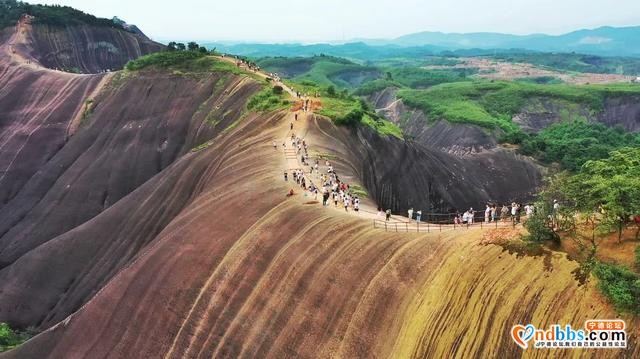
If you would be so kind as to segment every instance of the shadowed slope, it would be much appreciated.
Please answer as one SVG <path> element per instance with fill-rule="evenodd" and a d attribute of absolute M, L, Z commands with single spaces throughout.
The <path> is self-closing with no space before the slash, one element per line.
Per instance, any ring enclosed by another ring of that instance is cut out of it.
<path fill-rule="evenodd" d="M 399 140 L 391 136 L 383 138 L 367 128 L 352 129 L 335 127 L 326 119 L 317 116 L 312 122 L 309 130 L 305 135 L 319 152 L 335 154 L 339 171 L 348 182 L 357 181 L 363 183 L 372 197 L 381 206 L 404 214 L 408 208 L 422 209 L 424 213 L 445 213 L 456 207 L 460 209 L 480 206 L 491 201 L 502 203 L 516 199 L 527 199 L 532 197 L 536 187 L 541 184 L 541 177 L 538 169 L 531 163 L 511 152 L 501 151 L 479 153 L 471 157 L 459 157 L 415 142 Z M 337 144 L 331 139 L 340 139 Z"/>
<path fill-rule="evenodd" d="M 0 209 L 13 199 L 31 177 L 61 149 L 67 140 L 69 127 L 74 116 L 82 110 L 84 102 L 101 81 L 103 77 L 99 75 L 85 76 L 57 73 L 45 70 L 35 70 L 14 61 L 7 56 L 0 55 L 0 152 Z M 0 52 L 8 51 L 7 45 L 0 45 Z"/>
<path fill-rule="evenodd" d="M 160 211 L 148 224 L 134 223 L 127 237 L 126 226 L 118 226 L 130 211 L 110 208 L 116 203 L 196 146 L 210 139 L 238 120 L 246 99 L 260 87 L 257 83 L 244 77 L 228 76 L 222 73 L 210 74 L 198 80 L 156 73 L 135 75 L 123 82 L 114 80 L 94 101 L 95 110 L 77 134 L 27 184 L 17 197 L 0 210 L 0 234 L 0 278 L 4 278 L 5 287 L 18 286 L 4 294 L 0 307 L 6 319 L 25 325 L 36 323 L 45 327 L 51 326 L 50 317 L 61 319 L 77 308 L 93 292 L 149 240 L 177 213 L 158 202 L 144 212 Z M 77 272 L 69 268 L 45 285 L 33 285 L 40 294 L 33 296 L 32 287 L 23 285 L 49 277 L 50 264 L 61 259 L 69 267 L 93 264 L 88 258 L 105 254 L 103 246 L 98 244 L 101 237 L 107 243 L 126 243 L 117 255 L 94 267 L 101 274 L 91 276 L 91 285 L 78 284 Z M 28 254 L 48 241 L 56 241 L 56 236 L 62 236 L 66 242 L 86 239 L 78 248 L 76 263 L 71 262 L 70 253 L 46 256 L 39 261 L 31 261 Z M 108 208 L 111 214 L 96 228 L 81 225 Z M 67 294 L 62 300 L 57 296 L 79 286 L 81 293 L 76 296 Z M 205 121 L 208 116 L 220 116 L 216 127 Z M 111 228 L 119 228 L 125 232 L 103 233 Z M 20 310 L 11 310 L 13 303 L 22 303 Z M 53 307 L 58 299 L 64 309 Z"/>

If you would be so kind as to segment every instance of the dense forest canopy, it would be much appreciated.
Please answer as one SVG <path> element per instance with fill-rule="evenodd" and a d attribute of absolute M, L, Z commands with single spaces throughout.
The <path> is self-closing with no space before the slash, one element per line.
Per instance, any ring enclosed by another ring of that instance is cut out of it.
<path fill-rule="evenodd" d="M 117 24 L 109 19 L 99 18 L 67 6 L 51 5 L 34 5 L 24 2 L 13 0 L 0 0 L 0 29 L 15 25 L 23 14 L 27 14 L 34 17 L 34 23 L 45 24 L 55 26 L 84 25 L 101 26 L 111 27 L 126 30 L 121 24 Z"/>

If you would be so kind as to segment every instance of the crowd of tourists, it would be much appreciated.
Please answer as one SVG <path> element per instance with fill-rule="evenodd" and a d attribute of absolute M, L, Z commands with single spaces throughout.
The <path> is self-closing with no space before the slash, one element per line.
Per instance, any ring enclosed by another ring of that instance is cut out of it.
<path fill-rule="evenodd" d="M 534 213 L 536 207 L 532 204 L 528 204 L 522 205 L 521 203 L 513 202 L 510 204 L 499 205 L 495 203 L 490 203 L 486 204 L 484 211 L 479 213 L 471 207 L 463 213 L 456 212 L 453 219 L 453 224 L 472 224 L 483 220 L 485 224 L 499 221 L 505 222 L 510 221 L 514 223 L 521 223 L 522 219 L 528 217 Z"/>
<path fill-rule="evenodd" d="M 236 56 L 234 56 L 234 57 L 236 61 L 236 66 L 239 68 L 243 66 L 247 67 L 248 69 L 258 73 L 261 69 L 257 64 L 249 61 L 249 60 Z M 223 54 L 221 55 L 223 58 L 227 55 Z"/>
<path fill-rule="evenodd" d="M 305 139 L 298 136 L 293 132 L 294 124 L 290 123 L 291 136 L 282 142 L 282 149 L 286 152 L 289 148 L 299 160 L 300 168 L 292 169 L 290 173 L 284 170 L 284 180 L 296 183 L 302 190 L 305 197 L 310 197 L 316 200 L 322 199 L 322 205 L 326 207 L 331 206 L 344 208 L 347 213 L 350 209 L 358 213 L 360 209 L 360 198 L 351 191 L 351 186 L 341 180 L 331 162 L 327 159 L 320 156 L 311 159 L 309 155 L 309 146 Z M 472 225 L 479 222 L 489 223 L 501 221 L 505 222 L 510 221 L 516 224 L 535 213 L 535 206 L 531 204 L 524 204 L 513 202 L 508 204 L 487 203 L 482 213 L 471 208 L 461 213 L 457 212 L 442 215 L 438 219 L 438 215 L 430 214 L 428 219 L 434 222 Z M 422 211 L 411 208 L 407 212 L 408 219 L 417 223 L 422 221 Z M 392 213 L 390 209 L 384 210 L 379 206 L 377 216 L 384 217 L 386 221 L 390 221 Z M 274 139 L 273 144 L 274 149 L 278 149 L 278 144 Z M 298 121 L 298 113 L 294 113 L 294 120 Z M 292 188 L 288 195 L 295 195 Z M 558 209 L 557 201 L 554 205 L 554 210 Z M 303 110 L 308 106 L 306 102 Z M 297 92 L 295 96 L 301 96 Z M 310 178 L 314 177 L 315 182 Z"/>
<path fill-rule="evenodd" d="M 299 137 L 293 132 L 290 138 L 286 140 L 282 143 L 282 149 L 286 152 L 289 145 L 293 149 L 300 160 L 301 168 L 293 169 L 291 175 L 291 180 L 297 184 L 302 190 L 305 196 L 311 197 L 315 200 L 321 197 L 323 206 L 327 207 L 332 205 L 335 207 L 340 207 L 347 211 L 352 210 L 359 214 L 360 206 L 360 199 L 352 190 L 349 184 L 341 180 L 331 162 L 321 156 L 311 159 L 309 155 L 309 148 L 305 139 Z M 289 174 L 286 170 L 284 173 L 284 180 L 289 181 Z M 274 149 L 278 149 L 277 141 L 273 141 Z M 312 179 L 312 177 L 316 179 L 317 185 Z M 289 194 L 293 195 L 293 188 Z M 290 128 L 293 129 L 293 123 Z"/>
<path fill-rule="evenodd" d="M 282 147 L 285 152 L 289 148 L 294 151 L 302 167 L 291 170 L 291 175 L 285 170 L 284 175 L 284 181 L 292 180 L 301 188 L 305 196 L 311 197 L 315 200 L 322 199 L 322 206 L 342 207 L 346 211 L 352 210 L 356 212 L 360 211 L 360 198 L 351 192 L 351 186 L 341 180 L 330 160 L 319 157 L 311 159 L 309 155 L 309 146 L 305 139 L 298 137 L 292 130 L 291 137 L 282 142 Z M 495 203 L 487 203 L 483 213 L 470 208 L 462 213 L 458 212 L 452 214 L 440 215 L 445 218 L 440 218 L 436 215 L 431 214 L 433 222 L 443 222 L 461 225 L 465 224 L 470 225 L 483 221 L 489 223 L 501 221 L 505 222 L 510 221 L 516 224 L 534 213 L 535 209 L 534 204 L 522 204 L 515 202 L 509 204 L 499 205 Z M 418 223 L 422 222 L 422 211 L 411 208 L 407 212 L 407 218 Z M 385 210 L 379 206 L 378 211 L 378 217 L 384 217 L 386 221 L 390 221 L 392 213 L 390 209 Z M 273 148 L 278 150 L 278 143 L 273 141 Z M 313 176 L 317 181 L 317 185 L 311 180 Z M 291 122 L 290 129 L 295 128 Z M 298 116 L 296 112 L 295 118 L 297 122 Z M 289 195 L 294 195 L 292 189 Z M 557 202 L 553 208 L 557 208 Z"/>

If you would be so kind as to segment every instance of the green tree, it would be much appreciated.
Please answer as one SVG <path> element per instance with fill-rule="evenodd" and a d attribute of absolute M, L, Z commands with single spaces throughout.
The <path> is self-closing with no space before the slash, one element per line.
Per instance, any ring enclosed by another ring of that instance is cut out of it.
<path fill-rule="evenodd" d="M 203 46 L 199 47 L 198 51 L 201 53 L 206 54 L 208 54 L 208 50 L 204 47 Z"/>
<path fill-rule="evenodd" d="M 177 43 L 176 45 L 177 49 L 181 51 L 185 51 L 186 50 L 186 46 L 182 43 Z"/>
<path fill-rule="evenodd" d="M 189 42 L 187 45 L 187 49 L 190 51 L 198 51 L 200 47 L 196 42 Z"/>
<path fill-rule="evenodd" d="M 336 97 L 336 90 L 334 86 L 333 85 L 329 85 L 331 86 L 328 86 L 326 91 L 328 96 L 331 97 Z"/>
<path fill-rule="evenodd" d="M 169 44 L 167 46 L 167 50 L 170 51 L 175 51 L 177 50 L 177 46 L 176 42 L 169 42 Z"/>
<path fill-rule="evenodd" d="M 569 177 L 564 186 L 564 192 L 574 201 L 576 209 L 587 213 L 600 212 L 601 216 L 598 226 L 603 232 L 616 231 L 620 242 L 624 228 L 631 221 L 631 217 L 640 213 L 640 148 L 624 148 L 613 152 L 605 159 L 586 162 L 578 173 Z"/>
<path fill-rule="evenodd" d="M 554 176 L 548 177 L 543 190 L 539 193 L 537 202 L 534 204 L 535 212 L 524 224 L 529 233 L 523 239 L 534 242 L 560 241 L 560 233 L 565 232 L 581 243 L 581 238 L 575 237 L 575 210 L 573 207 L 573 202 L 564 191 L 569 177 L 568 173 L 564 172 Z M 556 201 L 560 205 L 554 209 Z"/>

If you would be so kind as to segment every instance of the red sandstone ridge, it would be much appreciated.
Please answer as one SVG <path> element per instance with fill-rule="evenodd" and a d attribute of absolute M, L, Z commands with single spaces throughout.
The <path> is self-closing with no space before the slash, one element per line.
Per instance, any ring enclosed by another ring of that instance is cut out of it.
<path fill-rule="evenodd" d="M 68 72 L 87 73 L 97 73 L 122 69 L 128 61 L 149 53 L 161 51 L 164 46 L 149 39 L 141 33 L 135 33 L 114 27 L 81 25 L 56 26 L 44 24 L 32 24 L 31 17 L 24 15 L 14 28 L 6 30 L 15 34 L 9 43 L 14 54 L 45 67 Z"/>

